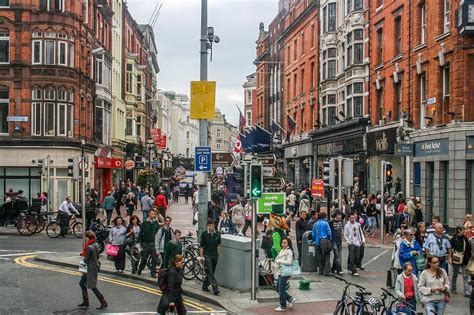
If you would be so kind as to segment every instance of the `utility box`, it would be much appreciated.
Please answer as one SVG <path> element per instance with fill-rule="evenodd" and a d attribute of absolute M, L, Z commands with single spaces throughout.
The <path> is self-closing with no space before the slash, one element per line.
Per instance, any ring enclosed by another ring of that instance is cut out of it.
<path fill-rule="evenodd" d="M 221 236 L 221 245 L 219 258 L 215 274 L 216 279 L 219 285 L 234 290 L 243 291 L 247 291 L 251 289 L 251 251 L 252 247 L 251 238 L 225 234 Z M 258 262 L 257 264 L 257 278 L 258 276 Z"/>
<path fill-rule="evenodd" d="M 308 231 L 303 234 L 302 239 L 302 249 L 300 254 L 302 255 L 301 258 L 301 271 L 304 272 L 313 272 L 317 270 L 317 259 L 316 252 L 314 244 L 311 244 L 309 239 L 308 241 L 308 237 L 313 234 L 312 233 L 311 231 Z M 312 243 L 312 239 L 311 242 Z"/>

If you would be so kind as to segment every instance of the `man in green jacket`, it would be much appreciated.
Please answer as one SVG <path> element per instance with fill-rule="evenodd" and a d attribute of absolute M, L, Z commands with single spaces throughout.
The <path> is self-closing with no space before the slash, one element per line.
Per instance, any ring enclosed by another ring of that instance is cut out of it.
<path fill-rule="evenodd" d="M 155 248 L 155 236 L 159 228 L 158 220 L 156 220 L 157 212 L 155 208 L 149 210 L 149 215 L 146 221 L 142 223 L 138 239 L 139 243 L 141 244 L 143 249 L 141 259 L 140 265 L 136 274 L 141 275 L 142 270 L 145 268 L 149 256 L 153 257 L 152 258 L 151 263 L 151 275 L 153 278 L 157 278 L 156 272 L 156 268 L 157 256 Z"/>
<path fill-rule="evenodd" d="M 109 226 L 111 218 L 113 211 L 114 210 L 116 205 L 116 201 L 114 197 L 112 196 L 112 192 L 108 190 L 107 197 L 103 200 L 102 207 L 105 210 L 107 218 L 107 226 Z"/>
<path fill-rule="evenodd" d="M 181 237 L 182 235 L 181 231 L 177 229 L 177 230 L 174 231 L 174 238 L 165 245 L 165 248 L 163 256 L 162 264 L 161 268 L 164 269 L 168 269 L 169 267 L 169 262 L 174 256 L 183 254 L 182 253 L 182 246 L 180 242 Z"/>

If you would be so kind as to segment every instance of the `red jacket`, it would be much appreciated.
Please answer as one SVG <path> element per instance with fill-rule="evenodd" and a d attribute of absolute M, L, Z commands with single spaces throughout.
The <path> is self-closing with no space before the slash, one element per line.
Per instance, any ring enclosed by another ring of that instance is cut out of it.
<path fill-rule="evenodd" d="M 155 205 L 158 207 L 164 207 L 165 211 L 167 208 L 166 198 L 165 196 L 160 194 L 161 195 L 158 195 L 155 199 Z"/>

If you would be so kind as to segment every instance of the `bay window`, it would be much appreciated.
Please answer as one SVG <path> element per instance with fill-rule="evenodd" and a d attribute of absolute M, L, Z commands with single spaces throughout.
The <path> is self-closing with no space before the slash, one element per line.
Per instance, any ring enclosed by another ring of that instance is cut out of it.
<path fill-rule="evenodd" d="M 67 130 L 67 105 L 63 103 L 58 103 L 57 112 L 57 135 L 60 136 L 66 136 Z"/>
<path fill-rule="evenodd" d="M 33 40 L 32 45 L 32 64 L 41 64 L 42 60 L 42 41 L 40 40 Z"/>
<path fill-rule="evenodd" d="M 56 52 L 55 50 L 56 44 L 55 46 L 56 41 L 54 40 L 45 40 L 45 64 L 48 65 L 54 65 L 55 63 L 55 56 Z"/>
<path fill-rule="evenodd" d="M 127 64 L 126 67 L 126 92 L 129 93 L 133 93 L 133 65 L 131 64 Z"/>
<path fill-rule="evenodd" d="M 74 51 L 75 47 L 74 42 L 75 39 L 73 35 L 68 35 L 65 33 L 61 33 L 57 34 L 53 32 L 33 32 L 32 35 L 33 38 L 32 43 L 32 64 L 35 65 L 41 64 L 50 65 L 56 65 L 74 67 L 75 52 Z"/>
<path fill-rule="evenodd" d="M 127 118 L 126 121 L 125 135 L 128 136 L 133 136 L 133 119 L 131 118 Z"/>
<path fill-rule="evenodd" d="M 0 0 L 0 8 L 5 7 L 5 8 L 9 7 L 9 0 Z"/>
<path fill-rule="evenodd" d="M 9 64 L 10 60 L 9 55 L 10 51 L 10 37 L 8 32 L 0 32 L 0 64 Z"/>
<path fill-rule="evenodd" d="M 335 123 L 336 107 L 337 107 L 336 102 L 336 95 L 334 94 L 329 94 L 322 97 L 322 120 L 324 125 L 332 125 Z"/>
<path fill-rule="evenodd" d="M 43 112 L 44 110 L 44 135 L 47 136 L 54 136 L 55 134 L 55 103 L 47 102 L 45 102 Z"/>
<path fill-rule="evenodd" d="M 346 86 L 346 117 L 359 117 L 363 116 L 363 82 L 356 82 Z"/>
<path fill-rule="evenodd" d="M 61 40 L 58 44 L 58 65 L 67 66 L 67 43 L 62 41 Z"/>
<path fill-rule="evenodd" d="M 95 111 L 95 140 L 102 144 L 109 145 L 111 144 L 111 105 L 109 102 L 99 99 L 97 101 L 97 105 Z"/>
<path fill-rule="evenodd" d="M 42 113 L 41 106 L 42 106 L 41 102 L 33 102 L 32 105 L 32 119 L 31 124 L 32 122 L 32 135 L 39 136 L 41 135 L 41 130 L 42 130 L 41 126 L 42 122 L 41 113 Z"/>

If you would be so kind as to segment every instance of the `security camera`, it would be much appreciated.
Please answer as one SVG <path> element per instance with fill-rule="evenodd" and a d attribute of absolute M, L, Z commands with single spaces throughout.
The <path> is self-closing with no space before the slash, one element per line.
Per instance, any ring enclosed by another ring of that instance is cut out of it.
<path fill-rule="evenodd" d="M 220 41 L 220 38 L 217 36 L 214 37 L 214 42 L 217 43 L 221 42 Z"/>

